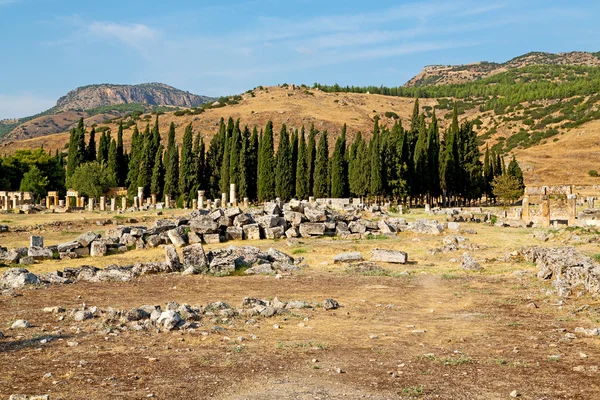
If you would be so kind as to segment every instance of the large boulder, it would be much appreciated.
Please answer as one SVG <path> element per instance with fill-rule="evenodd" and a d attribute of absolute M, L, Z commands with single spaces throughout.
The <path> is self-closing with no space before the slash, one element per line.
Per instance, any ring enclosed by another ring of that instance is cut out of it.
<path fill-rule="evenodd" d="M 18 263 L 20 258 L 21 258 L 21 254 L 18 252 L 14 250 L 9 250 L 7 251 L 0 249 L 0 264 L 14 264 Z"/>
<path fill-rule="evenodd" d="M 208 272 L 208 262 L 202 244 L 198 243 L 183 248 L 183 268 L 185 274 L 195 274 L 204 273 Z"/>
<path fill-rule="evenodd" d="M 371 261 L 376 262 L 396 263 L 405 264 L 407 261 L 407 253 L 402 251 L 383 249 L 373 249 L 371 253 Z"/>
<path fill-rule="evenodd" d="M 227 208 L 224 212 L 224 215 L 229 218 L 234 218 L 239 215 L 242 214 L 242 210 L 238 207 L 229 207 L 231 208 Z"/>
<path fill-rule="evenodd" d="M 189 225 L 190 229 L 198 233 L 203 234 L 209 233 L 214 233 L 218 231 L 218 223 L 213 220 L 210 216 L 200 216 L 189 221 Z"/>
<path fill-rule="evenodd" d="M 367 227 L 365 221 L 359 220 L 357 221 L 353 221 L 348 224 L 348 226 L 349 230 L 353 233 L 358 233 L 362 234 L 366 233 L 367 229 Z"/>
<path fill-rule="evenodd" d="M 309 221 L 312 222 L 322 222 L 326 221 L 326 216 L 325 211 L 317 208 L 310 208 L 306 207 L 304 211 L 304 214 Z"/>
<path fill-rule="evenodd" d="M 300 224 L 299 229 L 300 235 L 303 237 L 320 236 L 324 235 L 325 231 L 325 225 L 322 223 L 312 223 L 304 223 Z"/>
<path fill-rule="evenodd" d="M 91 243 L 90 248 L 90 255 L 93 257 L 101 257 L 106 255 L 107 251 L 107 247 L 105 243 L 100 240 L 96 240 Z"/>
<path fill-rule="evenodd" d="M 269 202 L 265 204 L 264 209 L 265 213 L 269 215 L 275 215 L 279 216 L 281 214 L 281 210 L 278 204 L 274 202 Z"/>
<path fill-rule="evenodd" d="M 242 240 L 243 238 L 243 228 L 238 226 L 229 226 L 231 227 L 227 227 L 226 231 L 227 239 L 230 240 Z"/>
<path fill-rule="evenodd" d="M 345 253 L 340 253 L 334 256 L 334 263 L 347 263 L 358 262 L 363 260 L 363 258 L 360 252 L 343 252 Z"/>
<path fill-rule="evenodd" d="M 57 245 L 57 250 L 59 253 L 68 252 L 81 246 L 81 244 L 77 241 L 71 241 L 73 242 L 68 242 Z"/>
<path fill-rule="evenodd" d="M 97 270 L 95 275 L 91 281 L 96 282 L 127 282 L 132 280 L 134 276 L 133 270 L 131 266 L 124 266 L 122 267 L 114 264 L 108 266 L 105 268 Z"/>
<path fill-rule="evenodd" d="M 28 256 L 33 258 L 36 260 L 45 260 L 52 259 L 53 257 L 53 251 L 48 248 L 34 247 L 30 247 L 28 250 L 27 254 Z"/>
<path fill-rule="evenodd" d="M 265 228 L 264 230 L 266 239 L 278 239 L 284 236 L 285 230 L 283 226 L 277 226 L 275 227 L 269 228 Z"/>
<path fill-rule="evenodd" d="M 261 236 L 260 235 L 260 228 L 258 224 L 247 224 L 249 225 L 244 225 L 243 228 L 244 235 L 247 240 L 260 240 Z"/>
<path fill-rule="evenodd" d="M 182 247 L 186 245 L 186 241 L 184 237 L 180 233 L 178 229 L 172 229 L 167 232 L 167 234 L 172 244 L 176 247 Z"/>
<path fill-rule="evenodd" d="M 21 268 L 10 268 L 4 272 L 0 278 L 0 287 L 13 288 L 21 288 L 27 285 L 32 285 L 39 284 L 39 280 L 37 276 L 31 273 L 27 269 Z"/>
<path fill-rule="evenodd" d="M 247 214 L 243 213 L 244 214 L 240 214 L 235 217 L 233 222 L 234 226 L 238 227 L 242 227 L 246 225 L 254 223 L 253 222 L 253 220 L 251 216 Z"/>
<path fill-rule="evenodd" d="M 167 245 L 165 248 L 166 261 L 165 261 L 168 266 L 169 269 L 174 272 L 178 272 L 181 271 L 181 264 L 179 256 L 175 247 L 175 246 L 171 245 Z"/>
<path fill-rule="evenodd" d="M 95 233 L 90 231 L 89 231 L 77 237 L 76 241 L 79 242 L 82 247 L 87 247 L 95 240 L 100 236 Z"/>

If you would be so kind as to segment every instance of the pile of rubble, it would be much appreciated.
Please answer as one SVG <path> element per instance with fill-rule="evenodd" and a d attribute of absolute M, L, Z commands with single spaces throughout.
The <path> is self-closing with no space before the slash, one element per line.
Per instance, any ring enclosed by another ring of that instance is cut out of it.
<path fill-rule="evenodd" d="M 30 264 L 38 260 L 57 258 L 70 259 L 88 256 L 97 257 L 126 251 L 130 249 L 142 249 L 171 244 L 177 247 L 202 243 L 210 244 L 234 240 L 251 240 L 287 238 L 333 236 L 348 240 L 362 239 L 370 236 L 385 235 L 394 235 L 398 232 L 408 231 L 423 234 L 439 235 L 449 226 L 436 220 L 420 219 L 409 223 L 403 218 L 394 218 L 378 215 L 376 221 L 364 218 L 359 209 L 352 209 L 343 213 L 320 205 L 297 201 L 292 201 L 286 204 L 268 203 L 263 208 L 252 208 L 244 212 L 238 207 L 211 210 L 195 210 L 188 216 L 175 219 L 163 219 L 155 221 L 151 227 L 139 226 L 117 226 L 107 230 L 104 237 L 93 232 L 88 232 L 71 241 L 53 246 L 43 247 L 43 237 L 31 237 L 39 239 L 28 248 L 20 248 L 11 250 L 0 248 L 0 263 L 9 264 Z M 458 223 L 452 223 L 452 229 L 458 230 Z"/>
<path fill-rule="evenodd" d="M 183 256 L 182 261 L 173 245 L 165 246 L 166 257 L 164 262 L 157 262 L 139 263 L 129 266 L 111 265 L 105 268 L 99 268 L 87 265 L 36 275 L 23 268 L 12 268 L 5 271 L 0 277 L 0 288 L 14 289 L 23 287 L 27 285 L 48 284 L 67 284 L 79 281 L 100 282 L 126 282 L 143 275 L 178 272 L 185 274 L 208 274 L 218 276 L 227 276 L 243 268 L 245 275 L 262 274 L 288 274 L 302 269 L 302 258 L 294 258 L 278 250 L 270 248 L 266 252 L 251 246 L 232 246 L 222 249 L 216 249 L 205 253 L 202 244 L 198 243 L 184 248 L 182 252 Z"/>
<path fill-rule="evenodd" d="M 572 247 L 561 247 L 553 248 L 531 247 L 520 251 L 527 261 L 536 263 L 538 270 L 538 278 L 543 279 L 553 279 L 552 283 L 555 288 L 558 295 L 562 297 L 567 297 L 577 291 L 583 293 L 588 292 L 594 295 L 600 294 L 600 265 L 591 258 L 586 256 Z"/>
<path fill-rule="evenodd" d="M 79 323 L 86 321 L 98 321 L 105 334 L 127 330 L 139 331 L 156 330 L 160 332 L 166 332 L 174 330 L 184 330 L 192 332 L 201 327 L 214 324 L 232 324 L 234 318 L 245 318 L 247 323 L 256 323 L 256 318 L 262 317 L 266 318 L 288 314 L 293 310 L 322 308 L 326 310 L 335 310 L 341 306 L 335 299 L 329 298 L 320 303 L 295 300 L 287 301 L 282 301 L 275 297 L 272 301 L 256 298 L 245 297 L 239 307 L 233 307 L 223 301 L 210 302 L 204 306 L 197 306 L 169 301 L 163 309 L 160 305 L 144 305 L 127 310 L 120 310 L 109 307 L 104 309 L 94 306 L 85 305 L 68 311 L 58 306 L 43 308 L 44 313 L 59 314 L 59 321 L 70 320 Z M 19 320 L 19 324 L 13 324 L 12 329 L 26 329 L 32 325 L 28 320 Z M 212 327 L 217 332 L 223 329 L 222 327 Z"/>

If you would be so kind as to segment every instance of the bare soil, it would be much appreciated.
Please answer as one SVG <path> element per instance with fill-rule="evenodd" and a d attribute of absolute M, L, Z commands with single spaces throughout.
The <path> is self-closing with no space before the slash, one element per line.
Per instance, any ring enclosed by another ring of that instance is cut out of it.
<path fill-rule="evenodd" d="M 564 336 L 579 326 L 590 328 L 600 326 L 600 302 L 587 295 L 562 301 L 547 290 L 552 286 L 535 278 L 535 265 L 522 262 L 504 262 L 504 253 L 535 242 L 527 230 L 493 228 L 479 224 L 462 224 L 479 232 L 468 236 L 471 242 L 488 248 L 473 253 L 485 269 L 482 273 L 463 272 L 451 258 L 460 258 L 462 252 L 428 255 L 427 249 L 440 246 L 442 237 L 404 233 L 394 238 L 359 241 L 324 239 L 305 240 L 291 247 L 284 241 L 236 242 L 274 248 L 305 258 L 308 267 L 301 272 L 278 280 L 271 276 L 236 276 L 224 277 L 167 275 L 146 276 L 127 283 L 86 283 L 21 290 L 18 297 L 0 296 L 0 330 L 6 335 L 0 341 L 0 398 L 16 393 L 33 394 L 49 393 L 52 399 L 160 398 L 169 399 L 353 399 L 432 398 L 449 399 L 506 399 L 514 389 L 525 399 L 590 399 L 600 397 L 600 374 L 592 369 L 600 366 L 600 339 L 579 336 L 571 341 Z M 126 330 L 116 335 L 107 334 L 100 318 L 78 323 L 68 316 L 60 322 L 57 314 L 42 313 L 42 307 L 61 306 L 69 310 L 83 305 L 126 309 L 147 304 L 165 304 L 170 301 L 199 305 L 218 300 L 238 307 L 244 297 L 319 302 L 332 297 L 342 305 L 338 310 L 304 309 L 271 318 L 258 318 L 254 325 L 239 317 L 226 323 L 204 319 L 196 333 L 175 331 L 171 333 Z M 387 275 L 362 275 L 332 262 L 334 253 L 359 250 L 367 260 L 373 247 L 399 249 L 409 252 L 409 265 L 382 265 Z M 159 249 L 155 252 L 139 251 L 97 259 L 73 260 L 81 264 L 105 265 L 141 259 L 148 261 L 165 257 Z M 30 267 L 32 273 L 73 265 L 59 261 L 50 261 Z M 15 319 L 26 318 L 34 326 L 25 330 L 9 330 Z M 590 254 L 598 251 L 589 244 L 579 248 Z M 13 225 L 24 224 L 21 216 L 16 216 Z M 224 332 L 216 333 L 213 326 L 223 326 Z M 572 370 L 584 365 L 585 373 Z M 83 231 L 96 225 L 80 226 Z M 44 344 L 39 341 L 45 338 L 53 339 Z"/>

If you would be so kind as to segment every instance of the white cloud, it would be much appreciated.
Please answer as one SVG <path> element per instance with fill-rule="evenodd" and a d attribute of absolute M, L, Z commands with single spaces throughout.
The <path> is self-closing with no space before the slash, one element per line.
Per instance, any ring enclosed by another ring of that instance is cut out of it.
<path fill-rule="evenodd" d="M 0 94 L 0 119 L 15 118 L 30 116 L 46 110 L 55 105 L 56 99 L 53 99 L 28 93 L 23 93 L 14 95 Z"/>
<path fill-rule="evenodd" d="M 158 35 L 156 31 L 143 24 L 120 24 L 109 22 L 104 22 L 94 21 L 88 27 L 88 31 L 91 35 L 108 38 L 113 38 L 118 40 L 129 46 L 138 50 L 143 50 L 148 45 L 148 41 L 155 39 Z"/>

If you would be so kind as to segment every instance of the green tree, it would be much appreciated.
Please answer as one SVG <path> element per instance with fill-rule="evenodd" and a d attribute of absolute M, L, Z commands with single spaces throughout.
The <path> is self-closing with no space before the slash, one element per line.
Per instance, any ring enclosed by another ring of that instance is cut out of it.
<path fill-rule="evenodd" d="M 347 196 L 348 179 L 346 157 L 346 124 L 344 124 L 342 130 L 341 135 L 337 138 L 331 162 L 331 196 L 334 198 L 342 198 Z"/>
<path fill-rule="evenodd" d="M 239 188 L 241 179 L 240 174 L 240 163 L 242 148 L 242 134 L 240 130 L 239 123 L 239 119 L 238 119 L 234 128 L 232 135 L 230 144 L 229 171 L 229 179 L 230 183 L 236 184 L 236 188 Z"/>
<path fill-rule="evenodd" d="M 257 128 L 255 126 L 249 140 L 248 149 L 246 153 L 246 162 L 245 162 L 247 174 L 246 173 L 247 181 L 247 196 L 250 200 L 254 201 L 258 199 L 258 170 L 259 148 L 259 141 Z"/>
<path fill-rule="evenodd" d="M 315 161 L 314 180 L 313 195 L 318 198 L 325 198 L 329 196 L 329 163 L 328 144 L 327 131 L 324 131 L 320 137 Z"/>
<path fill-rule="evenodd" d="M 118 157 L 116 141 L 112 138 L 109 148 L 108 160 L 107 165 L 108 168 L 114 176 L 115 184 L 118 180 L 117 179 L 119 167 L 118 164 Z"/>
<path fill-rule="evenodd" d="M 524 190 L 525 187 L 524 182 L 523 173 L 514 155 L 513 156 L 507 167 L 506 173 L 516 178 L 519 183 L 519 187 Z"/>
<path fill-rule="evenodd" d="M 190 196 L 194 184 L 196 173 L 196 169 L 194 157 L 192 150 L 193 133 L 192 132 L 192 124 L 190 123 L 185 129 L 181 151 L 181 157 L 179 173 L 179 192 L 183 197 L 184 206 L 189 204 Z"/>
<path fill-rule="evenodd" d="M 85 156 L 86 161 L 95 161 L 96 159 L 96 152 L 95 129 L 96 128 L 92 127 L 90 134 L 88 145 L 86 149 L 86 158 Z"/>
<path fill-rule="evenodd" d="M 104 131 L 101 135 L 99 142 L 96 159 L 101 163 L 104 162 L 105 164 L 108 160 L 108 154 L 110 143 L 110 131 Z"/>
<path fill-rule="evenodd" d="M 117 172 L 117 185 L 120 187 L 125 185 L 127 179 L 128 173 L 128 165 L 124 149 L 123 140 L 123 127 L 122 120 L 118 128 L 116 148 L 117 152 L 117 163 L 118 167 Z"/>
<path fill-rule="evenodd" d="M 206 164 L 205 162 L 206 169 L 205 174 L 207 178 L 208 182 L 207 188 L 209 197 L 215 198 L 219 196 L 219 192 L 220 174 L 223 157 L 226 134 L 226 129 L 223 118 L 221 118 L 218 131 L 211 141 L 206 156 Z"/>
<path fill-rule="evenodd" d="M 85 161 L 86 148 L 85 143 L 85 131 L 83 123 L 83 118 L 81 118 L 78 124 L 78 127 L 73 129 L 71 133 L 69 145 L 68 159 L 67 170 L 67 176 L 70 176 L 74 173 L 75 169 Z"/>
<path fill-rule="evenodd" d="M 137 192 L 137 183 L 139 172 L 139 166 L 141 158 L 141 154 L 143 151 L 143 137 L 139 133 L 137 125 L 136 125 L 133 132 L 132 137 L 132 142 L 130 152 L 129 154 L 128 169 L 126 184 L 128 185 L 128 192 L 131 197 Z"/>
<path fill-rule="evenodd" d="M 171 199 L 176 199 L 179 194 L 179 154 L 178 147 L 175 141 L 175 131 L 174 124 L 171 124 L 171 129 L 169 130 L 168 141 L 165 159 L 165 178 L 164 195 L 169 195 Z"/>
<path fill-rule="evenodd" d="M 151 194 L 155 194 L 159 202 L 163 196 L 164 181 L 165 169 L 163 163 L 163 154 L 164 150 L 162 145 L 159 145 L 159 149 L 156 153 L 153 169 L 152 180 L 150 190 Z"/>
<path fill-rule="evenodd" d="M 296 168 L 296 197 L 299 199 L 307 199 L 309 194 L 309 178 L 308 173 L 307 150 L 306 140 L 305 138 L 304 129 L 302 129 L 299 138 L 298 156 Z"/>
<path fill-rule="evenodd" d="M 193 152 L 195 160 L 195 186 L 196 190 L 200 190 L 205 189 L 205 146 L 203 138 L 199 132 L 195 137 L 194 143 Z"/>
<path fill-rule="evenodd" d="M 517 178 L 507 173 L 507 174 L 502 175 L 495 177 L 492 183 L 492 189 L 494 196 L 504 200 L 510 203 L 512 203 L 519 199 L 519 197 L 523 195 L 524 190 L 521 186 L 521 184 Z"/>
<path fill-rule="evenodd" d="M 351 146 L 349 160 L 349 182 L 350 190 L 353 196 L 362 197 L 367 195 L 368 193 L 370 182 L 370 160 L 366 143 L 363 138 L 361 132 L 358 132 Z"/>
<path fill-rule="evenodd" d="M 294 191 L 293 171 L 295 170 L 290 140 L 288 132 L 285 124 L 282 124 L 279 141 L 278 149 L 276 159 L 276 194 L 282 201 L 287 202 L 293 197 Z"/>
<path fill-rule="evenodd" d="M 40 198 L 46 195 L 46 188 L 49 183 L 48 179 L 36 165 L 32 165 L 29 170 L 29 171 L 24 174 L 20 184 L 19 190 L 23 192 L 31 192 L 37 202 Z"/>
<path fill-rule="evenodd" d="M 378 117 L 375 117 L 374 132 L 371 140 L 369 144 L 370 170 L 370 178 L 369 193 L 373 196 L 379 197 L 383 195 L 382 161 L 380 137 L 379 132 Z"/>
<path fill-rule="evenodd" d="M 110 188 L 115 186 L 114 176 L 108 167 L 104 164 L 103 164 L 96 161 L 85 163 L 76 168 L 72 175 L 67 179 L 69 187 L 78 191 L 81 195 L 93 198 L 98 198 L 106 192 Z"/>
<path fill-rule="evenodd" d="M 275 196 L 275 166 L 274 151 L 273 128 L 273 123 L 268 121 L 261 141 L 259 145 L 260 147 L 258 162 L 258 199 L 261 201 L 267 201 L 273 199 Z"/>
<path fill-rule="evenodd" d="M 317 151 L 316 144 L 316 136 L 317 132 L 314 127 L 314 124 L 311 124 L 307 146 L 307 162 L 308 166 L 309 190 L 309 196 L 313 195 L 314 183 L 315 164 Z"/>

